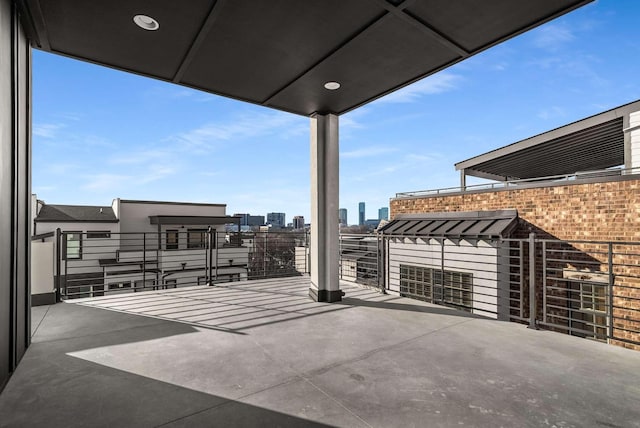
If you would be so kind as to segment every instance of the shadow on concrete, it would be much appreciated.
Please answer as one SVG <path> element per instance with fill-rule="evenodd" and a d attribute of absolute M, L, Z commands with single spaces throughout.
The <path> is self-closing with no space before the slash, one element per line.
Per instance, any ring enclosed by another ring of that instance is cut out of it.
<path fill-rule="evenodd" d="M 45 353 L 51 364 L 38 360 L 42 350 L 31 349 L 31 354 L 22 365 L 0 397 L 0 427 L 40 426 L 55 427 L 78 427 L 82 426 L 101 427 L 153 426 L 157 427 L 206 426 L 235 427 L 328 427 L 329 425 L 245 403 L 241 401 L 213 395 L 102 365 L 60 353 Z"/>
<path fill-rule="evenodd" d="M 487 319 L 488 318 L 453 308 L 433 304 L 428 306 L 408 304 L 406 303 L 397 303 L 389 301 L 375 301 L 349 297 L 344 297 L 342 301 L 338 303 L 342 305 L 368 307 L 404 311 L 453 316 L 466 318 Z M 408 298 L 403 298 L 404 300 L 408 300 Z"/>

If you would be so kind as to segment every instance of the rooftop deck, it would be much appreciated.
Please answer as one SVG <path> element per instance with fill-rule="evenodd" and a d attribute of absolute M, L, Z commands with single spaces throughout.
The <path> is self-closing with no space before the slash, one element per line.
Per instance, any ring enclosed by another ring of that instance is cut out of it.
<path fill-rule="evenodd" d="M 308 277 L 299 277 L 106 296 L 33 309 L 33 343 L 0 398 L 0 426 L 244 426 L 346 426 L 350 427 L 431 426 L 640 426 L 640 353 L 558 333 L 531 330 L 518 324 L 488 320 L 439 306 L 389 295 L 343 283 L 347 296 L 341 304 L 314 303 L 307 297 Z"/>
<path fill-rule="evenodd" d="M 516 179 L 461 186 L 424 190 L 401 192 L 396 193 L 395 198 L 431 197 L 450 196 L 471 193 L 479 193 L 542 187 L 550 187 L 605 182 L 612 181 L 637 180 L 640 176 L 640 168 L 614 168 L 610 169 L 587 171 L 579 172 L 568 174 L 521 179 Z"/>

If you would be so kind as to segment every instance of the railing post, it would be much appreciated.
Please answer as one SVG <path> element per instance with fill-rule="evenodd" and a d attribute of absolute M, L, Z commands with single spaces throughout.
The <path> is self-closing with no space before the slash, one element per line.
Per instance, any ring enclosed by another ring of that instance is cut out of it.
<path fill-rule="evenodd" d="M 440 289 L 440 303 L 444 305 L 445 295 L 445 239 L 446 238 L 442 237 L 441 242 L 441 266 Z"/>
<path fill-rule="evenodd" d="M 143 232 L 143 257 L 142 273 L 143 275 L 142 290 L 143 292 L 146 287 L 146 267 L 147 263 L 146 258 L 146 232 Z M 137 291 L 135 287 L 135 280 L 134 282 L 134 292 L 136 292 Z"/>
<path fill-rule="evenodd" d="M 614 295 L 613 290 L 615 281 L 613 269 L 613 243 L 609 241 L 608 246 L 608 280 L 609 284 L 608 291 L 608 310 L 609 314 L 608 319 L 608 335 L 610 340 L 614 339 L 614 328 L 613 307 L 614 309 L 613 300 Z"/>
<path fill-rule="evenodd" d="M 213 243 L 212 247 L 216 247 L 211 249 L 212 253 L 215 248 L 215 265 L 211 259 L 211 269 L 215 268 L 215 280 L 219 279 L 218 278 L 219 253 L 218 249 L 217 248 L 217 234 L 215 228 L 212 232 L 212 239 Z"/>
<path fill-rule="evenodd" d="M 545 324 L 547 321 L 547 274 L 547 245 L 546 247 L 547 242 L 543 240 L 542 245 L 542 289 L 543 293 L 542 314 L 542 319 Z"/>
<path fill-rule="evenodd" d="M 384 295 L 386 291 L 384 284 L 384 273 L 386 265 L 385 266 L 384 239 L 382 235 L 378 233 L 377 248 L 377 279 L 378 287 Z"/>
<path fill-rule="evenodd" d="M 56 232 L 56 289 L 55 291 L 56 303 L 61 301 L 61 266 L 62 252 L 61 241 L 62 243 L 61 234 L 61 229 L 57 227 Z"/>
<path fill-rule="evenodd" d="M 535 286 L 536 282 L 535 269 L 535 233 L 530 233 L 529 236 L 529 324 L 528 328 L 538 329 L 536 321 L 536 291 Z"/>
<path fill-rule="evenodd" d="M 208 257 L 208 282 L 209 286 L 213 286 L 213 243 L 215 238 L 214 233 L 211 226 L 209 226 L 208 231 L 208 248 L 209 250 L 207 255 Z"/>

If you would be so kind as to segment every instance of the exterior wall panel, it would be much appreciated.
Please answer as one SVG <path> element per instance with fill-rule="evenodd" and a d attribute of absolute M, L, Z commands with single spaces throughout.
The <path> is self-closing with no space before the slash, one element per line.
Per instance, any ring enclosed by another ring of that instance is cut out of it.
<path fill-rule="evenodd" d="M 30 332 L 29 317 L 29 269 L 28 265 L 30 245 L 30 152 L 30 48 L 21 27 L 12 0 L 0 0 L 0 222 L 0 389 L 4 386 L 10 374 L 22 357 L 29 343 Z"/>

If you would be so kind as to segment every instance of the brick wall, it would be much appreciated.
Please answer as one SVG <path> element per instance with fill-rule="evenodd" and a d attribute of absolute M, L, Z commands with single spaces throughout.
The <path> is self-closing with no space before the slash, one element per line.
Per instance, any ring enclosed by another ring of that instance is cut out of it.
<path fill-rule="evenodd" d="M 520 218 L 524 221 L 520 229 L 530 227 L 535 228 L 534 232 L 542 232 L 564 240 L 640 241 L 640 179 L 618 181 L 520 189 L 478 193 L 457 194 L 449 196 L 392 199 L 390 203 L 391 218 L 401 213 L 414 213 L 489 210 L 516 208 Z M 527 229 L 519 232 L 528 233 Z"/>
<path fill-rule="evenodd" d="M 392 199 L 390 203 L 391 218 L 403 213 L 419 213 L 511 209 L 517 209 L 521 221 L 513 237 L 525 238 L 532 231 L 542 238 L 555 238 L 563 240 L 622 241 L 640 241 L 640 179 L 632 177 L 621 177 L 614 181 L 556 185 L 508 190 L 471 192 L 444 196 L 401 198 Z M 640 343 L 640 246 L 622 246 L 618 244 L 614 250 L 614 271 L 616 275 L 614 291 L 614 336 Z M 607 256 L 600 251 L 592 251 L 593 245 L 575 243 L 571 246 L 583 252 L 584 256 L 601 261 L 600 271 L 608 271 Z M 621 341 L 611 340 L 614 344 L 640 350 L 640 346 Z M 542 283 L 536 293 L 540 302 L 542 293 Z"/>

